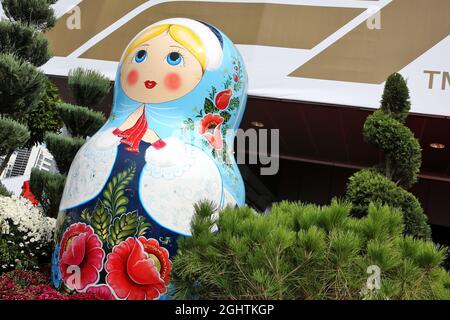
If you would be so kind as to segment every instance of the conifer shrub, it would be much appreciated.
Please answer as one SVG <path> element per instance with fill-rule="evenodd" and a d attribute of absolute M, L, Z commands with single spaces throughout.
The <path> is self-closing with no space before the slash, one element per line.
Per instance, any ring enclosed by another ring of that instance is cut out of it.
<path fill-rule="evenodd" d="M 0 56 L 0 114 L 13 116 L 22 115 L 38 104 L 45 90 L 46 80 L 45 75 L 28 62 L 22 61 L 12 54 L 2 54 Z"/>
<path fill-rule="evenodd" d="M 0 181 L 0 196 L 8 197 L 12 196 L 12 194 Z"/>
<path fill-rule="evenodd" d="M 46 89 L 39 103 L 27 113 L 25 114 L 24 119 L 30 131 L 30 138 L 27 143 L 27 147 L 32 147 L 37 144 L 44 142 L 44 137 L 47 132 L 57 132 L 62 128 L 63 124 L 56 105 L 62 101 L 57 88 L 48 78 L 46 84 Z"/>
<path fill-rule="evenodd" d="M 366 169 L 356 173 L 350 178 L 347 190 L 347 197 L 352 200 L 353 208 L 352 212 L 356 217 L 361 217 L 365 215 L 371 202 L 375 202 L 379 204 L 386 204 L 392 207 L 400 208 L 404 216 L 405 228 L 405 233 L 414 235 L 420 238 L 429 238 L 431 234 L 431 229 L 427 223 L 427 219 L 421 206 L 417 198 L 412 194 L 404 189 L 399 187 L 384 175 L 374 169 Z"/>
<path fill-rule="evenodd" d="M 381 103 L 380 109 L 385 113 L 389 115 L 401 123 L 404 123 L 408 115 L 411 105 L 410 100 L 409 91 L 406 80 L 398 73 L 394 73 L 387 79 L 383 93 Z"/>
<path fill-rule="evenodd" d="M 99 107 L 100 104 L 111 89 L 111 82 L 106 77 L 94 70 L 91 70 L 80 68 L 69 71 L 68 83 L 77 104 L 95 110 Z"/>
<path fill-rule="evenodd" d="M 421 149 L 419 142 L 409 128 L 404 125 L 410 109 L 410 102 L 409 91 L 405 79 L 399 74 L 395 73 L 388 77 L 385 85 L 380 108 L 368 117 L 364 124 L 363 135 L 366 142 L 383 150 L 384 160 L 377 166 L 368 170 L 363 170 L 354 174 L 350 179 L 347 188 L 346 199 L 354 204 L 353 213 L 357 216 L 366 215 L 369 204 L 373 202 L 385 204 L 401 209 L 404 215 L 405 233 L 418 238 L 431 239 L 431 230 L 427 222 L 427 218 L 418 200 L 414 195 L 407 191 L 417 180 L 422 160 Z"/>
<path fill-rule="evenodd" d="M 46 144 L 48 149 L 53 156 L 57 165 L 58 171 L 62 174 L 66 175 L 75 156 L 78 151 L 82 146 L 84 144 L 85 140 L 81 138 L 74 138 L 53 133 L 47 133 L 45 137 Z"/>
<path fill-rule="evenodd" d="M 0 164 L 0 175 L 6 167 L 10 158 L 14 151 L 15 150 L 24 146 L 29 139 L 30 133 L 27 127 L 19 122 L 14 120 L 10 118 L 2 117 L 0 114 L 0 155 L 4 155 L 5 157 Z"/>
<path fill-rule="evenodd" d="M 34 27 L 21 24 L 22 23 L 13 23 L 6 21 L 0 21 L 0 51 L 3 53 L 14 53 L 15 55 L 23 60 L 27 61 L 36 66 L 40 66 L 46 63 L 51 57 L 48 47 L 48 41 L 44 34 L 37 31 Z"/>
<path fill-rule="evenodd" d="M 0 0 L 6 15 L 10 21 L 23 23 L 22 24 L 35 27 L 42 31 L 44 31 L 55 26 L 56 18 L 54 15 L 54 10 L 50 7 L 58 0 L 26 0 L 28 1 L 20 0 Z"/>
<path fill-rule="evenodd" d="M 0 116 L 8 116 L 13 119 L 25 123 L 31 110 L 36 111 L 42 99 L 44 99 L 48 81 L 47 77 L 37 68 L 50 59 L 50 54 L 47 40 L 43 33 L 54 25 L 56 20 L 52 6 L 57 0 L 31 0 L 27 1 L 17 0 L 1 0 L 1 6 L 7 18 L 0 21 Z M 3 172 L 13 153 L 12 145 L 10 149 L 5 155 L 5 159 L 0 166 L 0 174 Z M 31 132 L 31 139 L 27 144 L 32 146 L 34 138 L 38 137 L 44 128 L 32 126 L 31 130 L 37 129 L 37 132 Z"/>
<path fill-rule="evenodd" d="M 63 120 L 69 133 L 74 137 L 79 137 L 86 138 L 89 136 L 93 136 L 101 127 L 106 121 L 105 116 L 101 112 L 97 112 L 92 110 L 85 107 L 73 105 L 65 103 L 58 104 L 58 109 L 60 116 Z"/>
<path fill-rule="evenodd" d="M 270 213 L 261 214 L 247 207 L 239 208 L 226 208 L 216 217 L 213 204 L 206 202 L 195 205 L 196 212 L 191 225 L 192 237 L 185 237 L 178 240 L 179 250 L 174 260 L 172 275 L 176 299 L 355 299 L 450 299 L 450 275 L 441 267 L 445 254 L 444 250 L 430 242 L 402 235 L 404 227 L 401 210 L 370 204 L 366 216 L 360 219 L 350 215 L 352 207 L 349 203 L 334 201 L 328 206 L 305 205 L 300 203 L 282 202 L 274 205 Z M 367 286 L 369 275 L 367 271 L 369 266 L 376 266 L 381 270 L 380 289 Z"/>
<path fill-rule="evenodd" d="M 64 175 L 56 173 L 52 173 L 34 168 L 32 171 L 30 181 L 30 187 L 32 192 L 36 197 L 43 209 L 46 215 L 53 218 L 57 217 L 59 210 L 59 206 L 62 196 L 65 182 L 66 178 Z"/>
<path fill-rule="evenodd" d="M 30 134 L 28 128 L 24 125 L 10 118 L 0 117 L 0 155 L 4 155 L 11 151 L 21 147 L 29 140 Z"/>

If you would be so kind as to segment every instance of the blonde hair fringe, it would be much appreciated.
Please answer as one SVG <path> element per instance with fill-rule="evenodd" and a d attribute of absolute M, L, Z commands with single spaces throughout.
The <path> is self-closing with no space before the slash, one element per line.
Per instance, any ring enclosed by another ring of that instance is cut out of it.
<path fill-rule="evenodd" d="M 203 71 L 206 69 L 206 51 L 204 46 L 199 37 L 191 30 L 183 26 L 174 24 L 173 25 L 165 24 L 153 27 L 146 30 L 140 35 L 135 39 L 132 42 L 128 47 L 124 56 L 122 62 L 126 60 L 133 51 L 144 43 L 152 39 L 165 32 L 168 32 L 173 39 L 188 50 L 199 62 L 201 64 Z"/>

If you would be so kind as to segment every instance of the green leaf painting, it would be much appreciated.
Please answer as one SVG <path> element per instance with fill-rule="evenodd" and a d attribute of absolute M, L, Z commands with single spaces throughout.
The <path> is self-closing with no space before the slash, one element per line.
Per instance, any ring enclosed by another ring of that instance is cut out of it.
<path fill-rule="evenodd" d="M 129 237 L 140 236 L 144 236 L 151 227 L 151 223 L 144 217 L 139 215 L 137 210 L 128 212 L 127 205 L 129 201 L 125 193 L 125 189 L 135 177 L 136 167 L 134 162 L 129 168 L 119 173 L 111 179 L 102 195 L 102 199 L 97 202 L 94 210 L 90 213 L 88 209 L 83 210 L 81 216 L 81 221 L 90 225 L 101 240 L 111 248 L 125 240 Z"/>
<path fill-rule="evenodd" d="M 123 214 L 127 211 L 127 205 L 129 201 L 125 194 L 125 187 L 132 181 L 134 177 L 136 172 L 136 167 L 134 163 L 131 167 L 121 172 L 110 181 L 107 186 L 105 191 L 103 193 L 103 203 L 109 211 L 113 217 Z"/>
<path fill-rule="evenodd" d="M 228 109 L 231 111 L 232 111 L 239 107 L 240 103 L 240 101 L 238 97 L 233 97 L 230 102 Z"/>
<path fill-rule="evenodd" d="M 137 232 L 137 236 L 141 236 L 145 235 L 146 231 L 150 229 L 151 227 L 151 223 L 147 221 L 144 217 L 140 216 L 138 218 L 138 225 Z"/>
<path fill-rule="evenodd" d="M 225 124 L 227 122 L 228 122 L 231 117 L 231 114 L 230 113 L 226 111 L 222 111 L 221 113 L 220 111 L 220 117 L 221 115 L 224 119 Z"/>
<path fill-rule="evenodd" d="M 215 112 L 215 108 L 214 104 L 212 100 L 206 97 L 204 105 L 204 110 L 206 114 L 210 113 L 214 113 Z"/>
<path fill-rule="evenodd" d="M 83 209 L 81 214 L 80 219 L 81 221 L 86 223 L 89 224 L 90 224 L 90 221 L 91 217 L 88 209 Z"/>
<path fill-rule="evenodd" d="M 128 213 L 124 214 L 119 217 L 115 218 L 109 228 L 108 244 L 111 248 L 117 245 L 128 238 L 128 237 L 132 237 L 136 235 L 139 224 L 139 217 L 136 211 L 133 211 Z"/>
<path fill-rule="evenodd" d="M 96 233 L 102 241 L 106 240 L 108 235 L 109 227 L 111 220 L 111 216 L 108 212 L 103 204 L 102 204 L 100 200 L 97 204 L 95 209 L 92 215 L 91 221 L 91 225 Z"/>

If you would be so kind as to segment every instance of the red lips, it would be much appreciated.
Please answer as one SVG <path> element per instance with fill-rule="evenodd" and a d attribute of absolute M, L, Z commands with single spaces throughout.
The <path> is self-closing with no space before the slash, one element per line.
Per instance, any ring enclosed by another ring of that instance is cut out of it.
<path fill-rule="evenodd" d="M 144 82 L 146 88 L 149 89 L 155 88 L 154 87 L 158 84 L 154 81 L 147 80 L 146 82 L 145 80 L 145 84 Z"/>

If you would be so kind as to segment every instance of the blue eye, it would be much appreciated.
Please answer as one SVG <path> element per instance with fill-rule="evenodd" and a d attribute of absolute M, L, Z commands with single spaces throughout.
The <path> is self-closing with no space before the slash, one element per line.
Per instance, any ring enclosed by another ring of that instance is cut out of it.
<path fill-rule="evenodd" d="M 143 50 L 141 50 L 137 52 L 135 56 L 135 60 L 137 63 L 141 63 L 145 61 L 147 58 L 147 51 Z"/>
<path fill-rule="evenodd" d="M 183 62 L 183 58 L 181 54 L 177 52 L 172 52 L 168 54 L 166 58 L 167 63 L 173 66 L 176 66 L 182 63 Z"/>

